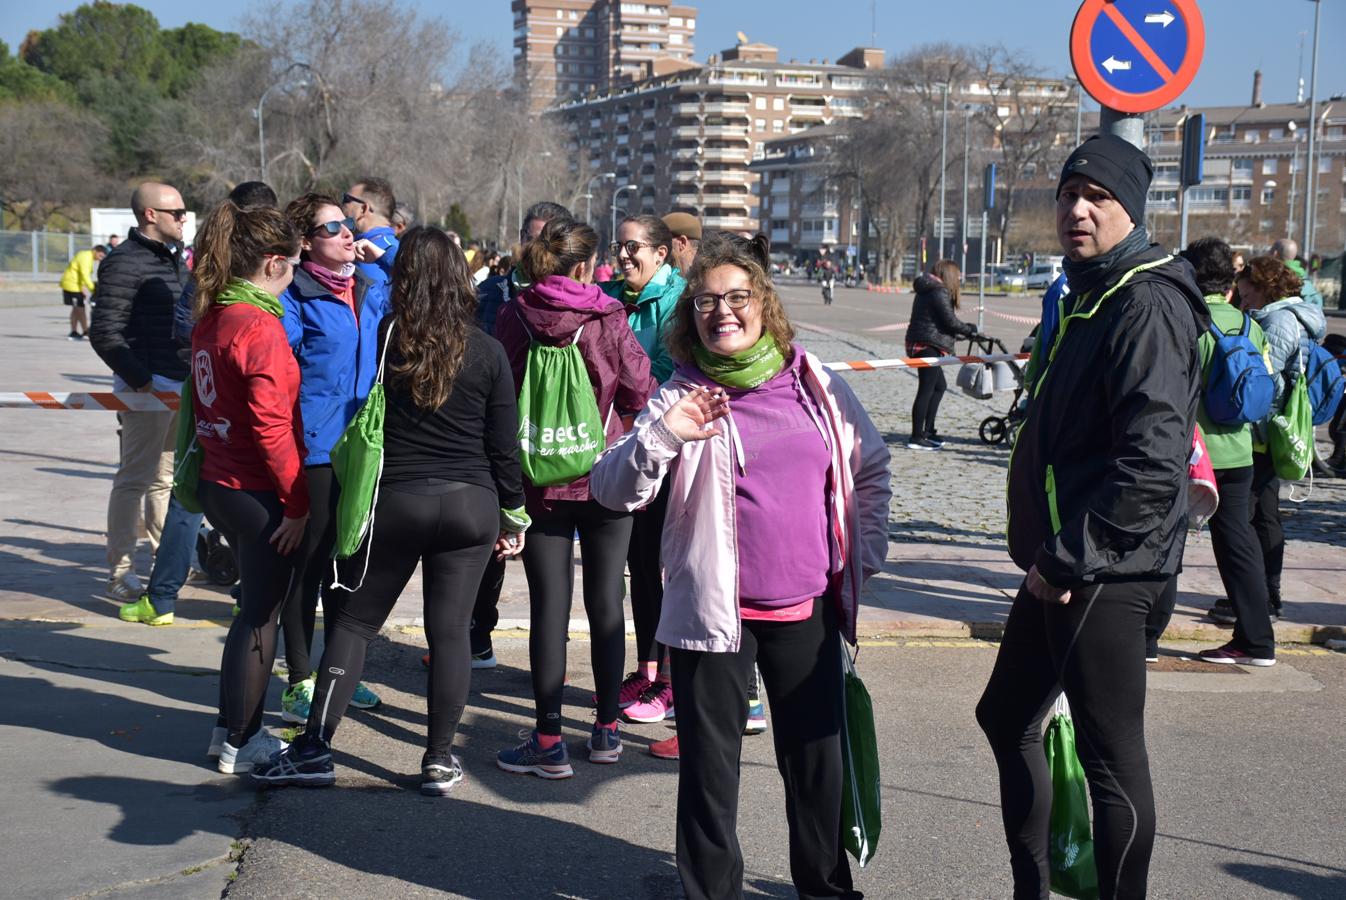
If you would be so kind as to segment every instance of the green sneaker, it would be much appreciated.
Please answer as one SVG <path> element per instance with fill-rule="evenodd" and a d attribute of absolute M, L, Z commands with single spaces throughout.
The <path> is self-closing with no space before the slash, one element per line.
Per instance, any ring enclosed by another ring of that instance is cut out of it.
<path fill-rule="evenodd" d="M 162 626 L 174 624 L 174 613 L 170 612 L 161 615 L 156 612 L 150 601 L 147 593 L 140 595 L 139 599 L 133 603 L 123 605 L 119 609 L 119 618 L 124 621 L 141 623 L 152 626 Z"/>
<path fill-rule="evenodd" d="M 282 719 L 287 722 L 296 723 L 305 723 L 308 719 L 315 686 L 315 678 L 311 675 L 309 678 L 291 685 L 282 693 Z"/>
<path fill-rule="evenodd" d="M 359 682 L 351 699 L 349 706 L 359 709 L 371 709 L 379 705 L 381 699 L 362 682 Z"/>

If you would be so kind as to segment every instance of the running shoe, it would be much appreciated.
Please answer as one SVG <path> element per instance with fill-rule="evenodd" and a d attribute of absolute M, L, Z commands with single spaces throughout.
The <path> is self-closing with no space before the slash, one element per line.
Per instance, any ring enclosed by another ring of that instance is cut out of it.
<path fill-rule="evenodd" d="M 121 606 L 119 610 L 119 618 L 124 621 L 145 624 L 151 626 L 161 626 L 172 625 L 174 621 L 174 612 L 168 612 L 160 615 L 154 608 L 147 593 L 141 595 L 136 602 Z"/>
<path fill-rule="evenodd" d="M 523 733 L 528 737 L 519 745 L 510 749 L 500 751 L 497 755 L 497 766 L 508 772 L 523 774 L 534 774 L 544 779 L 555 780 L 573 777 L 573 771 L 564 739 L 547 750 L 543 750 L 537 740 L 537 731 Z"/>
<path fill-rule="evenodd" d="M 487 669 L 497 667 L 497 660 L 493 651 L 493 647 L 489 647 L 481 652 L 475 652 L 472 654 L 471 665 L 471 669 Z"/>
<path fill-rule="evenodd" d="M 264 729 L 260 729 L 240 748 L 236 748 L 227 741 L 223 743 L 217 765 L 219 771 L 226 774 L 238 774 L 250 772 L 256 766 L 263 766 L 275 755 L 286 749 L 287 744 Z"/>
<path fill-rule="evenodd" d="M 1207 662 L 1221 664 L 1233 664 L 1260 667 L 1269 667 L 1275 665 L 1274 655 L 1269 657 L 1251 655 L 1244 649 L 1230 643 L 1220 647 L 1201 651 L 1198 655 L 1199 659 Z"/>
<path fill-rule="evenodd" d="M 324 741 L 304 739 L 296 742 L 283 751 L 275 754 L 266 762 L 255 765 L 251 774 L 254 780 L 264 785 L 274 787 L 293 785 L 308 787 L 332 786 L 335 782 L 334 766 L 330 749 Z"/>
<path fill-rule="evenodd" d="M 763 701 L 758 700 L 749 703 L 748 717 L 744 730 L 744 735 L 754 735 L 763 733 L 769 729 Z"/>
<path fill-rule="evenodd" d="M 642 694 L 637 702 L 624 709 L 624 716 L 628 721 L 639 723 L 656 723 L 673 717 L 674 707 L 671 683 L 664 681 L 656 681 Z"/>
<path fill-rule="evenodd" d="M 211 738 L 207 753 L 208 758 L 218 759 L 222 752 L 223 746 L 227 738 L 227 728 L 220 726 L 215 726 L 212 731 Z"/>
<path fill-rule="evenodd" d="M 309 717 L 316 681 L 312 674 L 309 678 L 291 685 L 282 693 L 282 717 L 283 721 L 294 723 L 306 723 Z"/>
<path fill-rule="evenodd" d="M 650 754 L 657 758 L 669 760 L 679 760 L 679 745 L 678 736 L 674 735 L 673 737 L 651 744 L 649 750 Z"/>
<path fill-rule="evenodd" d="M 937 451 L 941 449 L 942 445 L 929 440 L 922 437 L 922 439 L 909 441 L 906 445 L 908 449 L 920 451 Z"/>
<path fill-rule="evenodd" d="M 1281 606 L 1273 604 L 1269 606 L 1269 611 L 1270 619 L 1273 624 L 1279 621 L 1282 617 L 1283 611 Z"/>
<path fill-rule="evenodd" d="M 129 571 L 119 577 L 110 579 L 107 588 L 107 595 L 114 599 L 131 602 L 137 601 L 142 595 L 146 593 L 144 585 L 134 572 Z"/>
<path fill-rule="evenodd" d="M 925 441 L 933 445 L 937 449 L 942 449 L 945 445 L 945 441 L 938 434 L 931 432 L 925 436 Z"/>
<path fill-rule="evenodd" d="M 447 796 L 453 788 L 463 780 L 464 774 L 459 759 L 451 754 L 446 757 L 442 756 L 426 756 L 422 765 L 421 793 L 428 796 Z"/>
<path fill-rule="evenodd" d="M 1236 613 L 1232 605 L 1228 599 L 1220 599 L 1207 611 L 1207 617 L 1219 624 L 1231 626 L 1235 624 L 1237 619 Z"/>
<path fill-rule="evenodd" d="M 619 724 L 615 722 L 608 728 L 596 722 L 586 745 L 589 751 L 589 762 L 599 764 L 614 764 L 618 762 L 622 749 L 622 743 L 619 731 Z"/>
<path fill-rule="evenodd" d="M 73 330 L 68 334 L 67 339 L 69 341 L 78 341 L 84 339 L 83 335 L 76 331 Z"/>
<path fill-rule="evenodd" d="M 349 705 L 350 707 L 363 710 L 377 707 L 381 701 L 379 697 L 362 682 L 358 682 Z"/>

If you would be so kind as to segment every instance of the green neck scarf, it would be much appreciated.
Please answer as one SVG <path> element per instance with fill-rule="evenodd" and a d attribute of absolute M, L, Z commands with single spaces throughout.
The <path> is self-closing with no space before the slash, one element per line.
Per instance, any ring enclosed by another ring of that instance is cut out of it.
<path fill-rule="evenodd" d="M 235 278 L 215 297 L 214 302 L 224 306 L 240 303 L 252 305 L 279 318 L 283 317 L 284 309 L 279 299 L 246 280 Z"/>
<path fill-rule="evenodd" d="M 694 344 L 692 351 L 695 363 L 704 374 L 716 382 L 732 389 L 743 390 L 757 387 L 777 374 L 785 365 L 784 357 L 771 334 L 764 333 L 760 339 L 750 348 L 728 356 L 717 354 L 706 349 L 699 341 Z"/>

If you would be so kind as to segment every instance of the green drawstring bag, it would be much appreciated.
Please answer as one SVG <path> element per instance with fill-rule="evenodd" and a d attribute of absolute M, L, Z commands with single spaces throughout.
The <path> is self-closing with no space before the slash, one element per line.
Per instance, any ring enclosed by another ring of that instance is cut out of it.
<path fill-rule="evenodd" d="M 1292 481 L 1302 480 L 1311 468 L 1314 449 L 1313 412 L 1307 389 L 1307 380 L 1301 371 L 1289 392 L 1282 410 L 1271 417 L 1267 427 L 1268 448 L 1276 473 L 1280 478 Z"/>
<path fill-rule="evenodd" d="M 841 643 L 844 722 L 842 732 L 843 779 L 842 836 L 844 846 L 862 868 L 873 858 L 881 829 L 881 808 L 879 758 L 871 697 L 858 673 L 843 637 Z"/>
<path fill-rule="evenodd" d="M 1066 698 L 1062 693 L 1046 731 L 1044 745 L 1053 791 L 1050 819 L 1049 851 L 1050 885 L 1052 891 L 1075 900 L 1097 900 L 1099 893 L 1090 819 L 1087 781 L 1076 751 L 1073 723 Z"/>
<path fill-rule="evenodd" d="M 604 424 L 600 416 L 593 386 L 578 347 L 582 326 L 567 347 L 546 346 L 531 337 L 518 400 L 520 419 L 518 434 L 522 472 L 534 486 L 552 486 L 568 484 L 587 474 L 606 445 Z"/>
<path fill-rule="evenodd" d="M 391 321 L 384 339 L 375 381 L 365 401 L 333 447 L 330 455 L 335 477 L 340 487 L 336 511 L 336 541 L 333 552 L 334 560 L 345 560 L 355 555 L 372 531 L 384 456 L 384 429 L 386 402 L 383 384 L 386 355 L 394 331 Z M 368 568 L 369 550 L 366 546 L 365 564 L 358 583 L 353 586 L 342 585 L 334 562 L 334 587 L 353 591 L 361 586 Z"/>
<path fill-rule="evenodd" d="M 180 397 L 175 442 L 175 459 L 172 491 L 179 504 L 189 512 L 199 514 L 203 512 L 198 496 L 198 489 L 203 452 L 196 438 L 193 393 L 193 379 L 189 376 L 184 382 Z"/>

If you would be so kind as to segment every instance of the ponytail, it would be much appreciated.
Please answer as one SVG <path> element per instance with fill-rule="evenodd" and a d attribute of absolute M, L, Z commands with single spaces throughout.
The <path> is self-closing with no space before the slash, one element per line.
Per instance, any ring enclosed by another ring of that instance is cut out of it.
<path fill-rule="evenodd" d="M 528 281 L 534 283 L 552 275 L 567 275 L 576 265 L 590 261 L 598 250 L 598 235 L 590 226 L 565 218 L 557 218 L 548 222 L 536 238 L 527 242 L 520 251 L 519 268 Z"/>
<path fill-rule="evenodd" d="M 230 281 L 236 278 L 247 278 L 257 273 L 268 255 L 292 256 L 298 252 L 299 237 L 294 227 L 278 210 L 268 207 L 243 209 L 226 199 L 210 213 L 195 239 L 196 260 L 194 270 L 196 289 L 193 306 L 193 318 L 199 320 Z"/>

